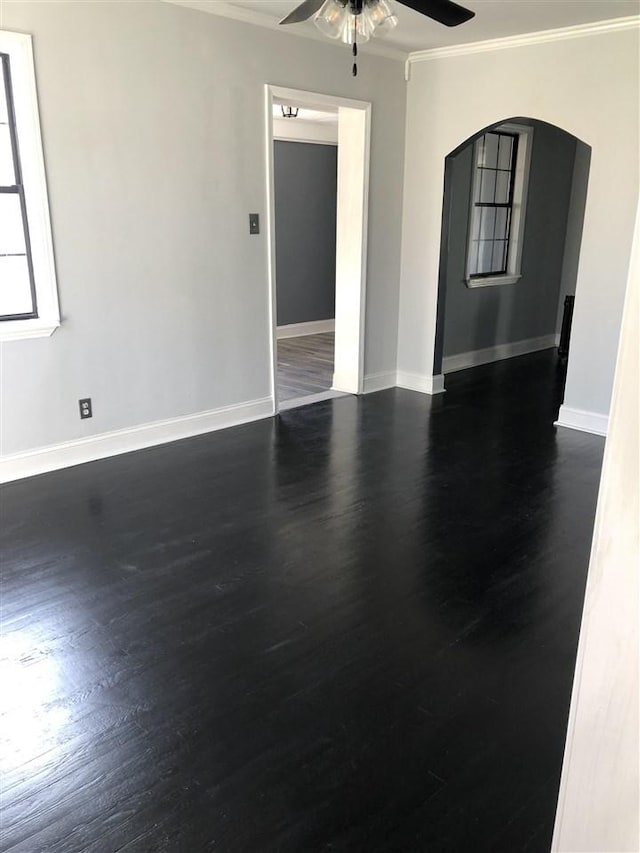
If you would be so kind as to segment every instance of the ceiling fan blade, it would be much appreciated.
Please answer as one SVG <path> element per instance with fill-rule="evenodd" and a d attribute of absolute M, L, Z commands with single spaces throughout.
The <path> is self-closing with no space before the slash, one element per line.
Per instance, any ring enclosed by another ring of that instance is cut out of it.
<path fill-rule="evenodd" d="M 398 0 L 398 2 L 446 26 L 451 27 L 457 26 L 469 20 L 475 16 L 475 12 L 469 10 L 449 0 Z"/>
<path fill-rule="evenodd" d="M 318 11 L 326 0 L 303 0 L 305 1 L 295 8 L 292 12 L 279 22 L 280 25 L 299 23 L 307 20 L 312 17 Z"/>

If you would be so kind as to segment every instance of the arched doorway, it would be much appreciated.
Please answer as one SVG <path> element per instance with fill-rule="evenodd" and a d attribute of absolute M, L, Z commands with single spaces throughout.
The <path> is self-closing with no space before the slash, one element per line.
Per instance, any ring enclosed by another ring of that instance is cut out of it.
<path fill-rule="evenodd" d="M 445 157 L 445 187 L 443 204 L 434 373 L 448 375 L 489 363 L 558 347 L 566 300 L 575 294 L 591 152 L 589 146 L 560 128 L 533 118 L 513 117 L 479 130 Z M 560 405 L 563 387 L 557 390 Z"/>

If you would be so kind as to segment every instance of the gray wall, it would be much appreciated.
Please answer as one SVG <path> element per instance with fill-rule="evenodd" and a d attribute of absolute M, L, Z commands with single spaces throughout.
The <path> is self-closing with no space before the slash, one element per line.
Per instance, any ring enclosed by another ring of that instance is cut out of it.
<path fill-rule="evenodd" d="M 335 318 L 337 163 L 337 146 L 283 141 L 275 141 L 274 146 L 277 320 L 278 326 Z"/>
<path fill-rule="evenodd" d="M 450 159 L 447 178 L 450 182 L 448 258 L 446 268 L 443 355 L 448 356 L 555 333 L 563 264 L 563 259 L 576 144 L 574 137 L 544 123 L 527 121 L 534 129 L 521 271 L 522 277 L 516 284 L 469 289 L 465 283 L 465 260 L 473 161 L 473 142 Z"/>
<path fill-rule="evenodd" d="M 248 212 L 266 213 L 265 83 L 333 94 L 372 102 L 370 200 L 365 355 L 365 372 L 374 373 L 396 369 L 406 88 L 401 61 L 363 54 L 357 79 L 351 77 L 343 45 L 307 39 L 162 2 L 23 2 L 3 4 L 2 27 L 32 34 L 63 326 L 49 338 L 2 344 L 0 428 L 3 455 L 120 429 L 270 397 L 270 302 L 267 270 L 268 234 L 248 234 Z M 77 399 L 92 396 L 95 414 L 91 420 L 79 420 Z"/>
<path fill-rule="evenodd" d="M 581 141 L 577 141 L 567 221 L 567 225 L 556 326 L 557 332 L 561 331 L 563 317 L 565 296 L 575 294 L 577 281 L 578 268 L 584 221 L 591 155 L 591 148 Z"/>

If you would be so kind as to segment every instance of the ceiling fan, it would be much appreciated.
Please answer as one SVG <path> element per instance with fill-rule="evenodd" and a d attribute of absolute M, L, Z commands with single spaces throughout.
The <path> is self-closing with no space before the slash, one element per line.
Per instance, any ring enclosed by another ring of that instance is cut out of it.
<path fill-rule="evenodd" d="M 371 36 L 383 35 L 394 29 L 398 20 L 387 0 L 305 0 L 280 22 L 281 25 L 300 23 L 313 17 L 315 24 L 324 35 L 351 45 L 354 57 L 357 57 L 357 42 L 367 42 Z M 448 27 L 458 26 L 474 17 L 475 13 L 449 0 L 397 0 L 404 5 Z M 353 61 L 353 75 L 357 76 L 357 62 Z"/>

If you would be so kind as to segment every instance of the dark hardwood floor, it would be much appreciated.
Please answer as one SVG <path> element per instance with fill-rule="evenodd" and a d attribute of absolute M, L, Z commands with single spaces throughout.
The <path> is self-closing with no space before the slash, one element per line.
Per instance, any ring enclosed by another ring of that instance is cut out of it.
<path fill-rule="evenodd" d="M 549 853 L 604 440 L 553 426 L 561 379 L 550 351 L 452 375 L 446 394 L 433 398 L 400 390 L 324 402 L 256 423 L 11 484 L 2 490 L 2 782 L 1 850 L 7 853 L 95 853 L 306 851 L 473 853 Z"/>
<path fill-rule="evenodd" d="M 334 364 L 334 332 L 282 339 L 278 341 L 278 368 L 277 372 L 278 400 L 282 402 L 307 396 L 328 390 L 332 387 Z"/>

